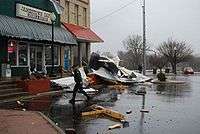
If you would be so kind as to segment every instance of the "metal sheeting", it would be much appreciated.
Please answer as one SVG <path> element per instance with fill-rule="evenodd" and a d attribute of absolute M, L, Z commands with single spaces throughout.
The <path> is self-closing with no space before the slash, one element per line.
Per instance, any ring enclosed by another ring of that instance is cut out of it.
<path fill-rule="evenodd" d="M 15 38 L 26 39 L 40 41 L 51 41 L 52 35 L 51 36 L 52 30 L 52 26 L 27 20 L 16 18 L 0 15 L 0 35 L 3 36 Z M 59 43 L 66 44 L 77 44 L 76 40 L 74 38 L 71 34 L 70 32 L 69 32 L 65 29 L 61 27 L 55 27 L 54 30 L 54 41 Z"/>

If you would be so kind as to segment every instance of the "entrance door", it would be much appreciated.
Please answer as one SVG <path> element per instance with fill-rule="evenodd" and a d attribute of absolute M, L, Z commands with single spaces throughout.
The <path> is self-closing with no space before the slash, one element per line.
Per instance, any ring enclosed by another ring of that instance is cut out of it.
<path fill-rule="evenodd" d="M 32 72 L 35 68 L 37 71 L 42 71 L 42 70 L 43 62 L 42 64 L 43 55 L 42 57 L 43 52 L 43 48 L 39 46 L 30 46 L 30 67 Z"/>
<path fill-rule="evenodd" d="M 64 69 L 67 70 L 68 70 L 70 65 L 69 60 L 69 49 L 65 49 L 64 52 Z"/>

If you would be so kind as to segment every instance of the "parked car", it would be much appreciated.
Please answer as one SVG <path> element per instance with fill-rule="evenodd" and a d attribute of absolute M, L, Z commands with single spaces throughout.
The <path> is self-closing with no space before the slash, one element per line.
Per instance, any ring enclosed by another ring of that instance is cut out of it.
<path fill-rule="evenodd" d="M 190 67 L 185 67 L 183 71 L 185 75 L 186 74 L 194 74 L 194 72 L 192 68 Z"/>

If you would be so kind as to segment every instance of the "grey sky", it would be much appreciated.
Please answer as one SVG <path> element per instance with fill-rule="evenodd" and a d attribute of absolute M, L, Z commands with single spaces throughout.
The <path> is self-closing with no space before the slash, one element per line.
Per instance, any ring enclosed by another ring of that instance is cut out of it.
<path fill-rule="evenodd" d="M 163 41 L 167 40 L 170 37 L 180 40 L 185 40 L 190 43 L 196 54 L 200 54 L 200 0 L 146 0 L 146 15 L 147 39 L 151 44 L 151 48 L 156 48 L 157 45 Z M 92 44 L 92 51 L 98 51 L 96 50 L 105 51 L 109 51 L 115 53 L 120 50 L 124 49 L 121 42 L 130 34 L 138 34 L 142 35 L 142 0 L 91 0 L 91 23 L 113 11 L 130 2 L 131 1 L 135 1 L 133 4 L 108 17 L 103 19 L 97 23 L 91 24 L 92 29 L 106 42 L 97 44 Z"/>

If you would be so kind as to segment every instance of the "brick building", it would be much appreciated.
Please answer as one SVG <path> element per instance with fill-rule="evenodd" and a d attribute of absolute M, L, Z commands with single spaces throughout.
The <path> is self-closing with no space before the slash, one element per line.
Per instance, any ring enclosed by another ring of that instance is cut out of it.
<path fill-rule="evenodd" d="M 64 57 L 70 57 L 71 64 L 82 64 L 82 60 L 83 61 L 87 62 L 89 59 L 90 51 L 90 47 L 91 43 L 103 42 L 103 40 L 96 35 L 90 28 L 90 0 L 59 0 L 60 5 L 64 8 L 63 12 L 61 15 L 61 21 L 62 23 L 68 31 L 70 31 L 75 38 L 76 38 L 78 45 L 74 46 L 71 47 L 73 48 L 68 48 L 66 46 L 63 53 Z M 65 61 L 63 61 L 63 65 L 65 68 Z M 68 54 L 70 56 L 65 56 Z M 71 54 L 68 53 L 72 52 L 71 53 Z"/>

